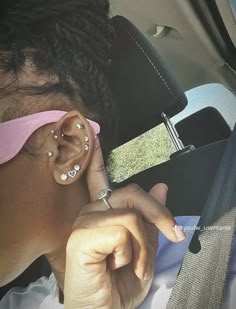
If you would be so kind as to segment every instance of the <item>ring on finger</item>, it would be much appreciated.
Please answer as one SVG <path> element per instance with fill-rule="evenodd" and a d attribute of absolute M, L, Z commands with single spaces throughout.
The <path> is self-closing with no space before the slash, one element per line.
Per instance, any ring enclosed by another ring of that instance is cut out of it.
<path fill-rule="evenodd" d="M 113 209 L 108 200 L 108 199 L 110 196 L 112 192 L 112 190 L 108 188 L 104 188 L 106 189 L 102 189 L 99 193 L 98 196 L 98 200 L 99 200 L 103 201 L 106 206 L 108 210 L 112 210 Z"/>

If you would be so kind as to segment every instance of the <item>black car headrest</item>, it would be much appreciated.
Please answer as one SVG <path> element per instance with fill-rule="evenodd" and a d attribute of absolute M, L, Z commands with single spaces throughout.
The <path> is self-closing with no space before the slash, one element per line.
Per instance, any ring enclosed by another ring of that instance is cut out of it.
<path fill-rule="evenodd" d="M 157 125 L 162 123 L 161 113 L 164 112 L 169 116 L 174 116 L 185 108 L 187 104 L 187 99 L 184 93 L 165 65 L 160 56 L 154 48 L 136 27 L 124 17 L 116 16 L 112 19 L 116 34 L 116 39 L 114 43 L 112 54 L 111 77 L 111 87 L 118 106 L 120 120 L 119 123 L 119 145 L 124 143 L 143 133 Z"/>

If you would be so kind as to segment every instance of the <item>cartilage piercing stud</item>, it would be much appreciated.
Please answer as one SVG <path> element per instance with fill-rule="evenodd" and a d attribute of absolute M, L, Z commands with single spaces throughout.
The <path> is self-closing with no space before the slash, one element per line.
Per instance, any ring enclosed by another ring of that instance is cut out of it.
<path fill-rule="evenodd" d="M 53 134 L 53 138 L 56 139 L 58 139 L 58 136 L 55 134 L 54 136 L 55 130 L 51 130 L 51 134 Z"/>
<path fill-rule="evenodd" d="M 79 130 L 84 129 L 84 125 L 82 124 L 77 124 L 76 126 Z"/>

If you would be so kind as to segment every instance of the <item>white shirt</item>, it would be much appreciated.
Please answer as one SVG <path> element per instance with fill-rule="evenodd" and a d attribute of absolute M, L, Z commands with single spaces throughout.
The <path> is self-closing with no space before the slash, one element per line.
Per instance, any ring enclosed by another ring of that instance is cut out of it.
<path fill-rule="evenodd" d="M 188 247 L 196 226 L 199 220 L 199 217 L 177 217 L 175 218 L 178 224 L 184 227 L 187 238 L 186 240 L 179 244 L 175 244 L 168 241 L 160 232 L 159 237 L 159 245 L 157 253 L 155 276 L 149 293 L 142 305 L 137 308 L 140 309 L 165 309 L 167 305 L 169 298 L 186 251 Z M 6 294 L 0 303 L 0 309 L 61 309 L 65 307 L 58 303 L 58 293 L 56 280 L 53 274 L 49 278 L 43 277 L 31 284 L 26 288 L 13 288 Z M 236 237 L 234 242 L 226 288 L 225 300 L 222 309 L 235 309 L 236 299 Z"/>

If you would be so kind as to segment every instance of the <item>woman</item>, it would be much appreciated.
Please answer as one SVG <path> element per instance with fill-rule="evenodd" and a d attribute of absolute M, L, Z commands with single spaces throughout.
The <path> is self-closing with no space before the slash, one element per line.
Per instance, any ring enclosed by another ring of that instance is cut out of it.
<path fill-rule="evenodd" d="M 102 153 L 97 135 L 101 129 L 99 137 L 105 157 L 112 146 L 115 110 L 105 73 L 109 67 L 110 49 L 113 37 L 113 32 L 109 17 L 109 1 L 59 0 L 25 0 L 1 2 L 0 37 L 0 76 L 1 80 L 0 99 L 0 189 L 0 285 L 3 286 L 18 276 L 36 259 L 43 254 L 47 257 L 59 285 L 64 294 L 65 309 L 86 308 L 135 308 L 142 303 L 150 287 L 153 275 L 157 242 L 157 229 L 161 230 L 167 238 L 173 242 L 181 242 L 185 237 L 184 233 L 176 227 L 176 222 L 164 206 L 168 189 L 162 184 L 155 186 L 148 195 L 135 185 L 120 189 L 111 193 L 103 165 Z M 0 304 L 0 308 L 47 308 L 60 307 L 58 300 L 52 298 L 51 288 L 56 286 L 56 279 L 51 275 L 49 286 L 42 282 L 23 293 L 9 293 Z"/>

